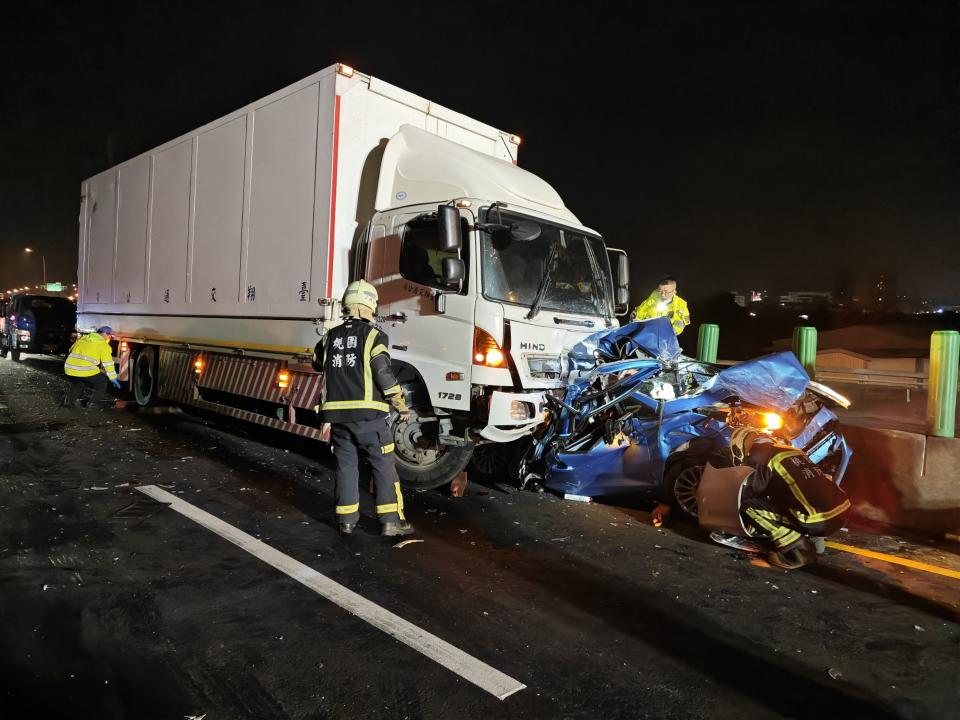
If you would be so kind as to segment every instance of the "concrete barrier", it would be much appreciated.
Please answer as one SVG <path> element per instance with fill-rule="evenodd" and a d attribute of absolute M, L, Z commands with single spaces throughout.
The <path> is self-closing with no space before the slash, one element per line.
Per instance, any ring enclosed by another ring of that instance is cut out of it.
<path fill-rule="evenodd" d="M 855 453 L 842 486 L 850 497 L 854 514 L 866 519 L 942 539 L 946 533 L 960 534 L 960 438 L 930 437 L 919 433 L 843 425 L 844 434 Z"/>

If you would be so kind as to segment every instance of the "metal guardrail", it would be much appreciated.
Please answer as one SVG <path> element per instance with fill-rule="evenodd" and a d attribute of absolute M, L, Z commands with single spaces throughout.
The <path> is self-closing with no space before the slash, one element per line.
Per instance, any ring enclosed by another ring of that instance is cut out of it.
<path fill-rule="evenodd" d="M 924 389 L 928 387 L 929 379 L 926 373 L 887 370 L 873 370 L 869 369 L 817 367 L 815 372 L 814 381 L 835 382 L 864 385 L 912 389 Z M 722 366 L 733 366 L 743 361 L 717 360 L 715 364 Z"/>
<path fill-rule="evenodd" d="M 914 389 L 924 389 L 928 387 L 928 377 L 926 373 L 885 370 L 876 370 L 852 368 L 839 368 L 817 367 L 815 373 L 815 381 L 828 381 L 867 385 Z"/>
<path fill-rule="evenodd" d="M 960 385 L 960 369 L 957 364 L 960 357 L 960 333 L 956 330 L 938 330 L 931 333 L 928 373 L 872 369 L 816 367 L 816 329 L 808 326 L 794 328 L 792 350 L 814 380 L 865 387 L 901 389 L 905 391 L 907 404 L 911 401 L 911 391 L 926 391 L 926 432 L 932 436 L 954 437 L 956 416 Z M 715 359 L 719 330 L 715 325 L 701 325 L 697 356 L 703 361 L 712 360 L 718 365 L 733 365 L 737 363 Z"/>

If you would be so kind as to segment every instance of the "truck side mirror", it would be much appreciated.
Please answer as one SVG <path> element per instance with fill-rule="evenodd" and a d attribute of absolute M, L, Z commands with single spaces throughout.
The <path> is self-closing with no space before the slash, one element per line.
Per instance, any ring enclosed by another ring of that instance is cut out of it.
<path fill-rule="evenodd" d="M 627 256 L 624 252 L 618 255 L 618 275 L 621 287 L 625 289 L 629 289 L 629 265 Z"/>
<path fill-rule="evenodd" d="M 614 289 L 615 315 L 622 316 L 628 313 L 629 309 L 629 267 L 627 254 L 623 250 L 608 248 L 608 256 L 610 260 Z"/>
<path fill-rule="evenodd" d="M 448 252 L 459 252 L 462 246 L 461 227 L 461 221 L 459 211 L 454 207 L 450 205 L 442 205 L 438 207 L 438 226 L 440 234 L 440 242 L 442 249 Z"/>
<path fill-rule="evenodd" d="M 459 288 L 465 276 L 465 265 L 463 260 L 459 258 L 444 258 L 442 262 L 442 276 L 443 282 L 446 286 Z"/>

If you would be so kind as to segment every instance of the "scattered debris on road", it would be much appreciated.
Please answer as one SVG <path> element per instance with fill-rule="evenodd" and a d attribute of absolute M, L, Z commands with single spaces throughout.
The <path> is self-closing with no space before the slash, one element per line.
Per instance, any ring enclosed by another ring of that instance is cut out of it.
<path fill-rule="evenodd" d="M 399 549 L 404 547 L 410 544 L 417 543 L 421 543 L 425 541 L 421 539 L 408 539 L 397 543 L 392 547 Z"/>

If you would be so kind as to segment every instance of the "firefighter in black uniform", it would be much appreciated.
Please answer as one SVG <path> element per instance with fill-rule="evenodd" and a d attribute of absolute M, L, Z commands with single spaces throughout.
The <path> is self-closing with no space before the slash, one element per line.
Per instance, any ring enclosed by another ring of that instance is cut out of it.
<path fill-rule="evenodd" d="M 331 441 L 338 468 L 336 516 L 341 532 L 350 534 L 359 520 L 359 453 L 363 453 L 371 469 L 376 488 L 376 508 L 382 536 L 410 535 L 415 529 L 404 517 L 403 499 L 394 461 L 394 444 L 392 434 L 386 422 L 392 404 L 404 421 L 412 415 L 405 403 L 403 392 L 391 368 L 387 336 L 372 325 L 378 301 L 377 290 L 364 280 L 349 284 L 343 298 L 344 322 L 327 333 L 322 341 L 322 358 L 315 358 L 318 365 L 322 362 L 324 385 L 320 408 L 323 421 L 331 423 Z"/>
<path fill-rule="evenodd" d="M 747 465 L 755 470 L 746 483 L 741 496 L 741 514 L 745 524 L 755 537 L 767 539 L 774 549 L 771 559 L 779 566 L 793 566 L 795 559 L 790 556 L 819 554 L 823 551 L 821 539 L 834 533 L 843 526 L 845 517 L 851 506 L 845 492 L 800 450 L 788 445 L 782 445 L 767 436 L 748 428 L 736 428 L 730 438 L 730 450 L 734 463 Z"/>

